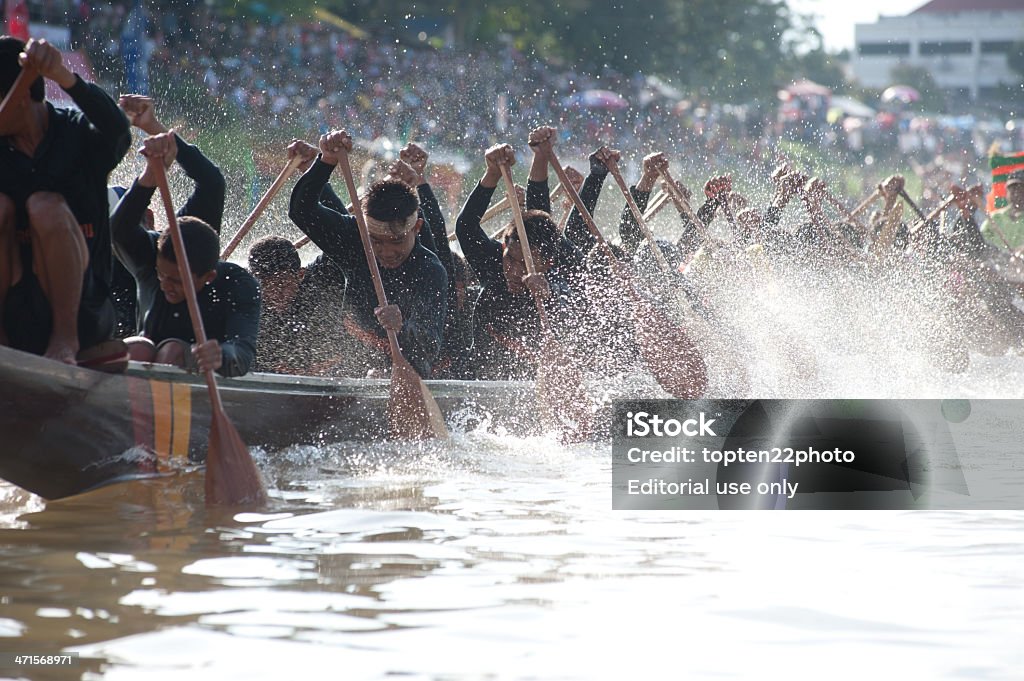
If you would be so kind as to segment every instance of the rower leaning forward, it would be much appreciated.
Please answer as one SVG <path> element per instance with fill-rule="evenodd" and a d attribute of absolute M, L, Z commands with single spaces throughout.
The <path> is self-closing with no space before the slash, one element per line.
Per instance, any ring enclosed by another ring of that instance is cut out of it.
<path fill-rule="evenodd" d="M 5 35 L 0 38 L 0 91 L 6 96 L 24 67 L 39 74 L 25 95 L 9 102 L 0 120 L 0 240 L 0 343 L 74 365 L 80 351 L 112 338 L 115 316 L 110 294 L 112 260 L 107 198 L 107 178 L 125 154 L 131 141 L 129 123 L 115 101 L 97 86 L 86 82 L 67 68 L 59 51 L 43 39 L 26 42 Z M 56 107 L 45 100 L 44 78 L 53 80 L 67 92 L 81 111 Z"/>
<path fill-rule="evenodd" d="M 363 197 L 349 197 L 361 201 L 365 213 L 368 232 L 389 305 L 379 306 L 355 216 L 321 204 L 321 194 L 343 152 L 352 152 L 352 138 L 344 130 L 336 130 L 320 137 L 320 155 L 296 183 L 291 197 L 289 215 L 293 222 L 344 271 L 347 280 L 346 305 L 352 314 L 344 329 L 355 339 L 350 346 L 357 357 L 346 370 L 357 375 L 382 371 L 390 365 L 386 331 L 394 331 L 405 357 L 421 377 L 428 377 L 440 351 L 447 307 L 448 276 L 438 257 L 420 242 L 429 232 L 415 189 L 399 179 L 384 179 L 373 184 Z"/>

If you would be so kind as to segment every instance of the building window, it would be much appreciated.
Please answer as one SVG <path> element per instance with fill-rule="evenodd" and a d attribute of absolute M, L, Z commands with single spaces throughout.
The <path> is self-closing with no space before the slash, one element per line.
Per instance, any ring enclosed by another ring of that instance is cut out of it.
<path fill-rule="evenodd" d="M 972 43 L 967 41 L 943 41 L 941 42 L 921 42 L 919 46 L 919 54 L 922 56 L 947 55 L 958 55 L 971 54 L 972 50 Z"/>
<path fill-rule="evenodd" d="M 980 49 L 982 54 L 1005 54 L 1009 52 L 1013 44 L 1013 41 L 982 41 L 980 44 Z"/>
<path fill-rule="evenodd" d="M 1011 89 L 1006 86 L 1000 85 L 995 86 L 980 86 L 978 90 L 978 95 L 979 99 L 1008 99 L 1008 95 Z"/>
<path fill-rule="evenodd" d="M 906 42 L 885 42 L 881 43 L 860 43 L 857 47 L 859 56 L 902 56 L 909 55 L 910 51 L 910 44 Z"/>

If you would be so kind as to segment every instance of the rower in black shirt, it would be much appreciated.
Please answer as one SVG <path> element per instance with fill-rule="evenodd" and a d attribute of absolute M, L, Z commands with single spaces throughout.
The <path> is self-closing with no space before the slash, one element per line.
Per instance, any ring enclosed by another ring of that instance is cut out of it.
<path fill-rule="evenodd" d="M 249 270 L 259 282 L 262 294 L 262 307 L 256 367 L 258 371 L 304 375 L 319 375 L 336 363 L 340 348 L 339 336 L 342 329 L 346 282 L 343 272 L 328 256 L 320 255 L 304 268 L 291 240 L 278 236 L 270 236 L 259 240 L 250 248 L 248 256 Z"/>
<path fill-rule="evenodd" d="M 145 229 L 140 222 L 156 184 L 152 168 L 155 163 L 173 164 L 176 145 L 173 133 L 150 136 L 143 144 L 148 166 L 119 203 L 112 219 L 112 236 L 117 255 L 137 280 L 142 336 L 127 339 L 132 359 L 173 364 L 202 371 L 213 370 L 225 376 L 240 376 L 250 371 L 254 362 L 260 311 L 260 294 L 256 281 L 245 269 L 232 263 L 218 262 L 219 238 L 211 227 L 197 218 L 186 216 L 178 220 L 193 275 L 198 302 L 208 340 L 205 344 L 188 349 L 195 341 L 172 243 L 167 232 L 160 234 Z"/>
<path fill-rule="evenodd" d="M 486 167 L 485 174 L 467 200 L 457 220 L 456 231 L 464 254 L 483 286 L 474 314 L 473 363 L 477 378 L 488 379 L 527 378 L 535 374 L 535 354 L 540 345 L 540 324 L 533 293 L 548 299 L 552 322 L 562 328 L 571 321 L 579 321 L 578 311 L 584 301 L 580 284 L 582 256 L 565 238 L 559 235 L 549 213 L 533 208 L 531 200 L 550 206 L 547 192 L 538 191 L 540 182 L 546 185 L 548 159 L 544 153 L 544 145 L 533 146 L 535 157 L 531 172 L 531 184 L 536 190 L 527 192 L 527 210 L 524 220 L 538 273 L 531 277 L 526 274 L 520 242 L 514 228 L 505 229 L 500 241 L 489 238 L 480 225 L 501 176 L 500 163 L 514 163 L 513 149 L 508 144 L 491 147 L 485 154 Z M 553 133 L 552 128 L 539 128 L 531 132 L 531 142 L 543 136 L 547 140 Z"/>
<path fill-rule="evenodd" d="M 472 377 L 469 359 L 472 342 L 472 310 L 473 300 L 469 292 L 471 274 L 465 260 L 451 251 L 444 216 L 432 187 L 426 179 L 426 168 L 429 155 L 423 147 L 414 143 L 408 143 L 399 153 L 400 162 L 391 167 L 391 175 L 415 187 L 420 203 L 420 209 L 431 239 L 422 239 L 423 245 L 435 253 L 445 268 L 448 278 L 448 302 L 441 354 L 432 368 L 432 377 L 463 379 Z M 407 175 L 404 171 L 406 167 L 413 172 Z"/>
<path fill-rule="evenodd" d="M 380 268 L 381 279 L 389 304 L 379 308 L 355 218 L 323 205 L 320 199 L 322 191 L 338 161 L 341 149 L 352 150 L 351 137 L 344 131 L 333 131 L 320 138 L 320 156 L 297 182 L 292 194 L 289 214 L 293 222 L 343 270 L 347 279 L 346 304 L 354 316 L 348 331 L 371 348 L 363 370 L 379 369 L 390 365 L 385 329 L 395 330 L 404 355 L 421 376 L 428 376 L 440 350 L 447 306 L 448 281 L 446 272 L 436 255 L 421 244 L 419 236 L 425 221 L 420 215 L 418 198 L 411 187 L 397 179 L 387 179 L 374 183 L 362 199 L 375 255 Z"/>
<path fill-rule="evenodd" d="M 0 125 L 0 259 L 0 343 L 74 365 L 78 352 L 112 338 L 115 312 L 110 301 L 111 255 L 106 179 L 125 154 L 131 140 L 128 122 L 111 98 L 97 86 L 86 82 L 67 68 L 59 51 L 43 39 L 26 42 L 5 35 L 0 40 L 0 96 L 7 95 L 24 65 L 40 74 L 25 95 L 10 100 Z M 44 78 L 53 80 L 69 94 L 79 109 L 57 108 L 45 100 Z"/>
<path fill-rule="evenodd" d="M 177 213 L 179 217 L 188 216 L 196 217 L 210 225 L 219 235 L 222 222 L 226 191 L 225 179 L 218 166 L 209 159 L 195 146 L 187 143 L 175 133 L 177 152 L 176 161 L 194 183 L 193 192 Z M 117 315 L 119 337 L 131 336 L 137 332 L 141 321 L 137 306 L 137 294 L 134 278 L 119 260 L 115 259 L 113 265 L 113 297 Z M 168 133 L 166 126 L 156 117 L 153 99 L 145 96 L 130 94 L 119 97 L 119 105 L 133 125 L 149 135 Z M 153 212 L 147 207 L 143 215 L 145 229 L 153 229 Z M 119 199 L 127 191 L 122 187 L 111 187 Z M 110 206 L 112 213 L 116 205 L 115 200 Z"/>

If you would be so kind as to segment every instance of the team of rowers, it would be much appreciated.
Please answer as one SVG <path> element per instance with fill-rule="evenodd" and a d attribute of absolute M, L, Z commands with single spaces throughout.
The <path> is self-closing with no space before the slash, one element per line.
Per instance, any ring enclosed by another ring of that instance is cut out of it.
<path fill-rule="evenodd" d="M 652 342 L 635 321 L 636 309 L 687 307 L 669 348 L 685 363 L 686 395 L 701 395 L 708 378 L 699 351 L 687 335 L 686 314 L 714 323 L 716 311 L 702 294 L 709 263 L 792 261 L 821 265 L 909 252 L 944 262 L 989 292 L 994 281 L 977 262 L 1000 245 L 987 243 L 973 217 L 980 193 L 953 188 L 949 203 L 959 208 L 954 226 L 940 234 L 931 222 L 904 223 L 899 212 L 902 178 L 891 177 L 878 188 L 884 207 L 863 227 L 846 211 L 834 223 L 824 215 L 829 193 L 823 182 L 784 166 L 773 175 L 775 194 L 764 212 L 746 204 L 726 176 L 713 177 L 704 185 L 705 203 L 691 211 L 689 191 L 670 177 L 665 154 L 648 154 L 621 216 L 617 243 L 606 244 L 590 221 L 608 174 L 618 179 L 619 152 L 603 147 L 591 154 L 588 176 L 569 173 L 582 207 L 564 208 L 565 219 L 554 218 L 548 168 L 555 167 L 555 128 L 541 126 L 530 132 L 531 160 L 526 188 L 516 193 L 523 218 L 490 237 L 481 225 L 504 174 L 518 160 L 510 144 L 494 145 L 484 155 L 486 170 L 459 213 L 454 230 L 464 258 L 451 250 L 444 216 L 427 178 L 428 153 L 419 144 L 406 145 L 384 179 L 372 183 L 359 199 L 388 305 L 379 305 L 356 218 L 328 183 L 340 161 L 353 149 L 353 139 L 342 129 L 323 134 L 317 146 L 294 140 L 286 150 L 303 171 L 290 196 L 289 218 L 323 253 L 305 267 L 292 240 L 277 236 L 262 238 L 250 247 L 247 268 L 220 259 L 226 184 L 217 166 L 158 119 L 152 99 L 130 94 L 116 100 L 67 69 L 58 50 L 41 40 L 22 41 L 0 37 L 0 91 L 10 92 L 23 68 L 40 74 L 23 96 L 12 97 L 0 114 L 0 234 L 0 343 L 63 362 L 88 364 L 94 350 L 121 336 L 132 358 L 239 376 L 253 370 L 318 375 L 385 375 L 390 365 L 386 331 L 395 331 L 405 357 L 422 377 L 505 379 L 534 377 L 548 337 L 573 350 L 574 363 L 600 357 L 602 371 L 631 372 L 643 366 L 644 345 Z M 157 168 L 178 164 L 195 186 L 177 215 L 209 341 L 196 346 L 173 245 L 167 231 L 157 232 L 149 205 L 157 187 Z M 660 180 L 679 213 L 679 237 L 673 242 L 651 239 L 642 216 Z M 108 177 L 131 145 L 131 125 L 147 134 L 142 147 L 147 166 L 127 189 L 107 187 Z M 1007 302 L 1014 292 L 1000 289 L 1000 318 L 1009 318 L 1008 344 L 1020 346 L 1021 314 Z M 79 110 L 55 108 L 43 98 L 43 78 L 53 80 L 71 96 Z M 780 226 L 783 210 L 799 195 L 809 218 L 793 230 Z M 720 211 L 734 229 L 727 243 L 708 234 L 708 227 Z"/>

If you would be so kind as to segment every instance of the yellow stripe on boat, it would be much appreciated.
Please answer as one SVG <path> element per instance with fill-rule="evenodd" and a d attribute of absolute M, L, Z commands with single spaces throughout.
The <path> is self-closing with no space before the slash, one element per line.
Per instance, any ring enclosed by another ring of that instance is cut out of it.
<path fill-rule="evenodd" d="M 171 454 L 171 444 L 173 419 L 172 410 L 172 387 L 170 383 L 151 379 L 150 384 L 153 402 L 153 417 L 154 421 L 153 442 L 154 451 L 161 463 L 166 462 Z"/>
<path fill-rule="evenodd" d="M 172 459 L 180 463 L 186 462 L 189 452 L 191 417 L 191 386 L 187 384 L 176 383 L 172 384 L 173 407 L 173 425 L 171 446 Z"/>

